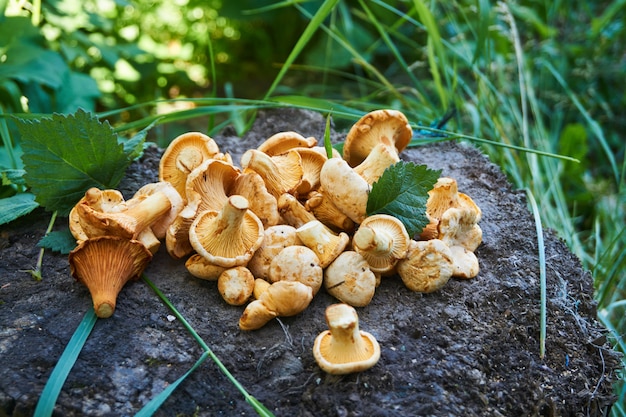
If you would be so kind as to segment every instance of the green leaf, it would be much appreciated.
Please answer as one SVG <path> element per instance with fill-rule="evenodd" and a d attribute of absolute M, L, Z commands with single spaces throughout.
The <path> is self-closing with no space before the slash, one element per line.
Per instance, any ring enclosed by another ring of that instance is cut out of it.
<path fill-rule="evenodd" d="M 1 185 L 10 185 L 12 184 L 17 185 L 25 185 L 24 177 L 25 171 L 22 169 L 8 169 L 0 171 Z"/>
<path fill-rule="evenodd" d="M 51 118 L 43 118 L 39 120 L 18 119 L 18 125 L 22 138 L 23 159 L 26 171 L 25 179 L 40 204 L 50 211 L 58 211 L 62 215 L 66 215 L 77 201 L 83 196 L 85 191 L 91 187 L 97 187 L 103 189 L 116 187 L 123 177 L 126 169 L 131 162 L 124 151 L 124 146 L 118 142 L 117 136 L 108 122 L 102 123 L 93 115 L 81 110 L 71 115 L 54 114 Z"/>
<path fill-rule="evenodd" d="M 33 211 L 38 205 L 33 194 L 29 193 L 21 193 L 1 200 L 0 207 L 0 225 L 10 222 Z"/>
<path fill-rule="evenodd" d="M 368 216 L 379 213 L 392 215 L 400 220 L 405 226 L 410 237 L 418 234 L 429 222 L 426 216 L 426 204 L 428 197 L 428 193 L 432 188 L 441 174 L 441 170 L 431 170 L 425 165 L 420 165 L 410 162 L 401 161 L 386 169 L 378 181 L 373 184 L 368 199 L 366 212 Z"/>
<path fill-rule="evenodd" d="M 333 157 L 333 151 L 330 134 L 330 123 L 331 119 L 330 116 L 330 112 L 327 116 L 324 134 L 324 145 L 328 160 L 329 159 Z"/>
<path fill-rule="evenodd" d="M 76 246 L 76 240 L 68 228 L 61 231 L 54 231 L 49 233 L 45 236 L 38 242 L 38 246 L 42 248 L 51 250 L 65 255 L 70 253 Z"/>

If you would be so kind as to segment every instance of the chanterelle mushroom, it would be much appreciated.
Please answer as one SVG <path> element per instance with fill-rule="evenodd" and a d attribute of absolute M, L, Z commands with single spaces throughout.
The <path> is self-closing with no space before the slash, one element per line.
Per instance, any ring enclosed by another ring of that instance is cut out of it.
<path fill-rule="evenodd" d="M 482 243 L 482 231 L 477 222 L 479 215 L 475 210 L 467 208 L 451 208 L 444 212 L 438 227 L 440 239 L 450 247 L 454 265 L 454 271 L 453 276 L 461 278 L 473 278 L 478 274 L 479 270 L 478 260 L 473 251 Z"/>
<path fill-rule="evenodd" d="M 250 149 L 243 154 L 241 158 L 241 165 L 245 172 L 251 170 L 259 174 L 263 179 L 268 190 L 274 197 L 278 198 L 284 193 L 291 192 L 301 181 L 303 174 L 303 170 L 300 156 L 297 152 L 292 150 L 284 154 L 271 156 L 254 149 Z"/>
<path fill-rule="evenodd" d="M 168 146 L 164 152 L 160 160 L 159 173 L 159 181 L 169 181 L 176 189 L 184 199 L 186 198 L 185 189 L 187 176 L 197 167 L 207 160 L 219 154 L 219 147 L 213 139 L 199 132 L 188 132 L 175 138 Z"/>
<path fill-rule="evenodd" d="M 398 261 L 406 256 L 407 251 L 410 239 L 404 225 L 396 218 L 392 216 L 384 214 L 377 214 L 368 217 L 362 222 L 359 228 L 355 233 L 352 241 L 354 249 L 366 259 L 372 271 L 380 273 L 386 273 L 392 271 Z"/>
<path fill-rule="evenodd" d="M 242 265 L 248 262 L 263 240 L 264 229 L 260 220 L 248 208 L 248 200 L 241 196 L 236 195 L 230 197 L 221 211 L 206 211 L 199 214 L 190 228 L 189 237 L 190 242 L 194 249 L 210 263 L 224 267 L 232 267 Z"/>
<path fill-rule="evenodd" d="M 314 296 L 319 290 L 323 282 L 323 271 L 318 258 L 314 251 L 305 246 L 288 246 L 279 252 L 271 261 L 269 271 L 269 277 L 271 282 L 286 281 L 298 281 L 312 288 Z"/>
<path fill-rule="evenodd" d="M 352 126 L 346 137 L 343 150 L 343 158 L 347 161 L 350 166 L 354 167 L 361 163 L 368 155 L 373 148 L 380 142 L 381 138 L 387 138 L 393 145 L 398 154 L 404 150 L 412 138 L 412 130 L 405 115 L 399 111 L 382 109 L 373 111 L 365 115 Z"/>
<path fill-rule="evenodd" d="M 345 160 L 338 158 L 331 158 L 326 161 L 323 166 L 320 175 L 320 183 L 326 195 L 333 203 L 337 208 L 357 224 L 362 222 L 365 218 L 370 186 L 367 181 L 352 169 Z"/>
<path fill-rule="evenodd" d="M 375 292 L 377 279 L 374 273 L 371 271 L 367 262 L 361 255 L 353 251 L 344 251 L 325 269 L 324 276 L 324 285 L 328 293 L 342 302 L 357 307 L 363 307 L 369 304 L 373 297 Z"/>
<path fill-rule="evenodd" d="M 127 200 L 124 211 L 114 212 L 103 212 L 95 210 L 88 204 L 78 204 L 76 208 L 81 225 L 84 231 L 89 230 L 88 235 L 95 236 L 118 236 L 134 240 L 142 231 L 156 222 L 163 216 L 171 212 L 174 205 L 178 211 L 180 207 L 180 196 L 176 193 L 170 192 L 166 189 L 159 189 L 145 197 L 137 198 L 137 201 Z M 87 193 L 92 192 L 88 189 Z"/>
<path fill-rule="evenodd" d="M 69 261 L 71 274 L 76 280 L 84 284 L 90 291 L 96 315 L 101 318 L 111 317 L 115 309 L 117 297 L 122 288 L 128 281 L 138 279 L 149 262 L 152 258 L 152 253 L 138 241 L 125 239 L 113 236 L 102 236 L 88 239 L 84 241 L 69 254 Z"/>
<path fill-rule="evenodd" d="M 301 243 L 296 233 L 296 229 L 293 226 L 281 224 L 268 227 L 264 230 L 264 238 L 261 246 L 257 249 L 247 265 L 248 269 L 252 272 L 255 278 L 260 278 L 265 280 L 269 280 L 269 271 L 272 260 L 285 248 L 290 246 L 297 245 Z"/>
<path fill-rule="evenodd" d="M 427 293 L 435 291 L 443 287 L 450 279 L 454 271 L 452 253 L 450 249 L 445 243 L 438 239 L 432 239 L 427 241 L 418 241 L 412 240 L 409 247 L 406 258 L 398 262 L 397 267 L 397 271 L 406 287 L 412 291 Z"/>
<path fill-rule="evenodd" d="M 358 316 L 354 308 L 346 304 L 335 304 L 327 307 L 325 315 L 329 330 L 324 331 L 317 336 L 314 342 L 313 351 L 314 358 L 322 370 L 328 373 L 336 375 L 346 374 L 364 371 L 372 367 L 378 362 L 381 353 L 379 344 L 372 334 L 360 330 Z"/>
<path fill-rule="evenodd" d="M 239 321 L 239 327 L 243 330 L 252 330 L 259 329 L 272 319 L 279 316 L 293 316 L 305 310 L 310 303 L 313 297 L 312 288 L 298 281 L 279 281 L 272 284 L 260 294 L 258 298 L 247 305 Z"/>
<path fill-rule="evenodd" d="M 322 268 L 326 268 L 337 256 L 342 253 L 349 243 L 349 236 L 343 232 L 336 234 L 321 222 L 318 220 L 313 220 L 303 225 L 296 230 L 297 235 L 304 245 L 313 250 L 319 259 L 319 263 Z"/>
<path fill-rule="evenodd" d="M 270 156 L 279 155 L 287 152 L 295 148 L 311 148 L 317 145 L 318 143 L 317 139 L 313 137 L 308 137 L 306 138 L 298 133 L 293 131 L 286 131 L 284 132 L 280 132 L 273 135 L 258 146 L 257 150 L 265 153 Z"/>

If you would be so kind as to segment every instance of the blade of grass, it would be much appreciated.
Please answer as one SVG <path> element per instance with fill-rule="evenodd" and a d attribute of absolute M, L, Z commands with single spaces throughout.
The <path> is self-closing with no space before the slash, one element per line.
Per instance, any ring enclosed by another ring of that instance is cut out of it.
<path fill-rule="evenodd" d="M 420 0 L 414 0 L 413 4 L 418 14 L 421 21 L 424 25 L 428 34 L 427 49 L 427 54 L 431 72 L 435 86 L 440 98 L 442 108 L 446 110 L 449 106 L 448 96 L 446 93 L 446 87 L 443 85 L 439 68 L 446 68 L 446 61 L 440 34 L 433 15 L 425 4 Z M 447 72 L 444 71 L 444 77 L 446 77 L 446 83 L 449 87 L 449 80 L 447 80 Z"/>
<path fill-rule="evenodd" d="M 240 384 L 213 352 L 206 343 L 197 333 L 185 318 L 180 313 L 164 294 L 151 282 L 145 274 L 141 277 L 147 285 L 159 296 L 163 302 L 173 313 L 186 329 L 214 362 L 231 383 L 236 387 L 248 402 L 260 416 L 265 416 L 269 417 L 274 415 L 264 405 L 246 391 L 244 387 Z"/>
<path fill-rule="evenodd" d="M 526 193 L 529 200 L 535 221 L 537 240 L 539 261 L 540 279 L 540 358 L 543 359 L 545 355 L 546 327 L 546 318 L 547 314 L 546 309 L 546 281 L 545 248 L 544 244 L 542 223 L 536 201 L 530 189 L 526 188 Z"/>
<path fill-rule="evenodd" d="M 334 8 L 338 2 L 338 0 L 325 0 L 312 18 L 293 48 L 267 92 L 264 97 L 265 99 L 269 98 L 280 83 L 292 64 L 312 38 L 324 21 Z"/>
<path fill-rule="evenodd" d="M 169 385 L 158 395 L 147 403 L 139 412 L 135 414 L 135 417 L 149 417 L 153 415 L 180 384 L 209 357 L 209 352 L 204 351 L 200 358 L 196 362 L 189 370 L 173 383 Z"/>
<path fill-rule="evenodd" d="M 70 340 L 47 381 L 45 386 L 39 399 L 34 413 L 34 417 L 41 417 L 52 416 L 57 399 L 68 375 L 75 363 L 85 343 L 97 320 L 97 317 L 92 306 L 91 308 L 86 312 Z"/>

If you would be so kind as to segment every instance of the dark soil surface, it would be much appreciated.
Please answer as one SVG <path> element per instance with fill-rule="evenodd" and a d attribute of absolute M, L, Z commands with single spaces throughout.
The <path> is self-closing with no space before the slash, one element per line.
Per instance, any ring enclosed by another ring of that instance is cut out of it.
<path fill-rule="evenodd" d="M 258 331 L 242 332 L 237 325 L 244 307 L 229 306 L 219 296 L 215 283 L 192 277 L 182 262 L 170 259 L 163 246 L 146 270 L 146 275 L 166 295 L 246 389 L 278 416 L 603 416 L 614 401 L 611 386 L 619 358 L 607 343 L 604 330 L 597 320 L 591 276 L 555 234 L 545 230 L 548 308 L 546 356 L 539 358 L 540 286 L 537 239 L 534 222 L 523 192 L 513 190 L 503 173 L 474 147 L 447 142 L 405 151 L 402 158 L 424 164 L 458 180 L 459 190 L 471 196 L 482 209 L 483 244 L 476 251 L 482 271 L 472 280 L 452 280 L 440 291 L 425 295 L 408 291 L 397 277 L 384 278 L 369 306 L 358 309 L 361 329 L 372 333 L 383 348 L 379 363 L 363 373 L 337 377 L 323 373 L 312 357 L 313 339 L 326 328 L 323 311 L 335 300 L 321 289 L 308 309 L 297 316 L 273 321 Z M 0 238 L 0 415 L 30 416 L 54 366 L 91 303 L 87 289 L 70 277 L 67 256 L 47 252 L 43 264 L 43 281 L 36 282 L 25 270 L 35 266 L 39 248 L 35 245 L 45 232 L 50 215 L 40 211 L 1 228 Z M 112 318 L 98 320 L 58 399 L 55 416 L 131 416 L 187 371 L 204 351 L 144 281 L 128 283 L 119 296 L 116 310 Z M 178 387 L 156 414 L 160 416 L 212 416 L 255 415 L 251 407 L 210 359 L 206 361 Z M 275 133 L 288 129 L 323 139 L 324 118 L 317 114 L 286 110 L 261 114 L 253 130 L 242 139 L 226 133 L 215 138 L 223 151 L 231 152 L 236 162 L 242 152 Z M 157 181 L 159 149 L 149 148 L 142 159 L 133 165 L 120 188 L 128 198 L 144 183 Z M 57 220 L 58 230 L 66 226 L 66 219 Z"/>

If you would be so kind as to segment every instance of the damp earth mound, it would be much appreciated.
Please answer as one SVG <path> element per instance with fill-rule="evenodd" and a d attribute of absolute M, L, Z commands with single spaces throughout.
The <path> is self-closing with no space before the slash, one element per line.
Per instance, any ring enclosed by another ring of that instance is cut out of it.
<path fill-rule="evenodd" d="M 323 311 L 337 300 L 321 290 L 302 314 L 272 321 L 259 330 L 243 332 L 237 326 L 244 307 L 229 306 L 221 298 L 214 283 L 192 277 L 184 267 L 184 260 L 172 260 L 162 246 L 144 273 L 165 294 L 247 391 L 278 416 L 604 416 L 615 400 L 611 387 L 620 359 L 606 341 L 606 333 L 597 320 L 591 275 L 552 231 L 544 230 L 547 265 L 547 334 L 545 358 L 539 354 L 540 286 L 537 238 L 534 220 L 527 207 L 524 192 L 514 190 L 501 171 L 474 147 L 445 141 L 404 151 L 400 158 L 428 166 L 456 179 L 460 191 L 469 195 L 482 209 L 483 242 L 476 251 L 481 267 L 478 277 L 470 280 L 451 279 L 442 289 L 430 294 L 412 293 L 395 276 L 384 278 L 369 306 L 358 309 L 360 328 L 376 336 L 382 352 L 379 364 L 362 373 L 340 376 L 329 375 L 320 370 L 312 356 L 313 340 L 326 326 Z M 70 276 L 67 256 L 47 252 L 43 262 L 43 281 L 35 281 L 25 270 L 34 267 L 38 254 L 37 242 L 44 234 L 50 214 L 39 210 L 0 229 L 0 416 L 31 416 L 48 377 L 86 311 L 92 306 L 88 290 Z M 59 396 L 54 416 L 131 416 L 189 369 L 204 351 L 143 280 L 129 283 L 121 292 L 113 317 L 98 320 Z M 181 384 L 155 414 L 161 416 L 217 416 L 252 415 L 256 413 L 211 360 L 207 360 Z M 251 131 L 241 138 L 226 130 L 214 138 L 223 152 L 230 152 L 236 162 L 241 154 L 279 131 L 292 130 L 322 139 L 326 120 L 321 115 L 297 110 L 263 111 Z M 161 149 L 148 147 L 143 157 L 132 165 L 119 188 L 128 199 L 143 184 L 157 180 Z M 58 219 L 57 229 L 66 227 L 66 219 Z"/>

